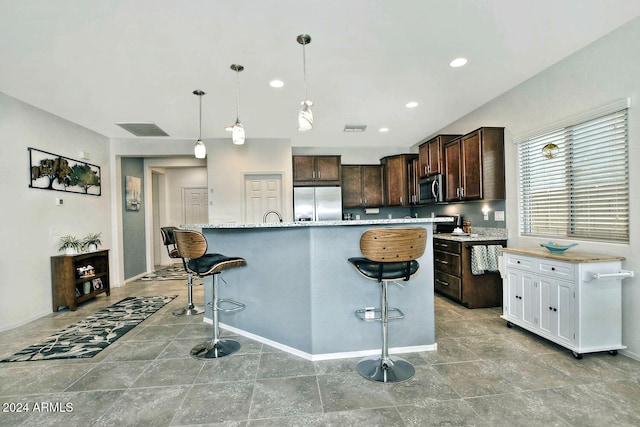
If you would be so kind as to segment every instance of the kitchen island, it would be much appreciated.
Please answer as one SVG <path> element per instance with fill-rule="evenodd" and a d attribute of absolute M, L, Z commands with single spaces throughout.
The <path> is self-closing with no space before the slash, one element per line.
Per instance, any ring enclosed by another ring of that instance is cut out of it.
<path fill-rule="evenodd" d="M 208 243 L 208 252 L 243 257 L 248 264 L 244 267 L 223 271 L 219 298 L 230 298 L 246 304 L 246 309 L 233 313 L 221 313 L 220 320 L 222 328 L 311 360 L 329 359 L 378 354 L 381 347 L 380 322 L 362 322 L 353 312 L 361 308 L 380 305 L 380 288 L 377 283 L 363 278 L 347 261 L 349 257 L 361 256 L 358 240 L 365 230 L 378 227 L 425 227 L 428 231 L 427 248 L 419 261 L 421 269 L 408 283 L 400 282 L 401 286 L 389 285 L 389 305 L 402 309 L 406 318 L 389 322 L 390 352 L 396 353 L 431 350 L 436 348 L 434 322 L 432 223 L 447 220 L 440 218 L 413 218 L 407 219 L 305 222 L 286 223 L 186 225 L 182 227 L 202 229 Z M 211 301 L 212 278 L 205 278 L 205 301 Z M 204 321 L 211 322 L 211 309 L 207 306 Z"/>

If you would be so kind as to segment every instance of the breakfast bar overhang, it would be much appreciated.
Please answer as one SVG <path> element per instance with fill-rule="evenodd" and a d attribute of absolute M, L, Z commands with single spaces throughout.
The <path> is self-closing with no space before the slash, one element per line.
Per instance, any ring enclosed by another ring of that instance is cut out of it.
<path fill-rule="evenodd" d="M 380 322 L 363 322 L 354 313 L 357 309 L 380 306 L 380 290 L 378 284 L 359 275 L 349 263 L 348 258 L 361 255 L 359 244 L 360 237 L 367 229 L 379 227 L 424 227 L 428 230 L 427 245 L 424 255 L 418 259 L 421 271 L 408 282 L 399 282 L 389 287 L 389 305 L 402 309 L 406 318 L 389 322 L 390 353 L 399 353 L 430 350 L 435 349 L 433 273 L 432 222 L 447 221 L 441 218 L 413 218 L 407 219 L 305 222 L 286 223 L 185 225 L 186 228 L 200 228 L 207 240 L 208 252 L 246 258 L 247 266 L 223 272 L 218 297 L 236 300 L 246 305 L 246 309 L 232 313 L 220 313 L 220 323 L 222 328 L 267 344 L 310 360 L 332 359 L 377 354 L 381 345 Z M 212 278 L 205 279 L 205 301 L 211 301 Z M 212 317 L 211 307 L 206 307 L 205 322 L 211 323 Z"/>

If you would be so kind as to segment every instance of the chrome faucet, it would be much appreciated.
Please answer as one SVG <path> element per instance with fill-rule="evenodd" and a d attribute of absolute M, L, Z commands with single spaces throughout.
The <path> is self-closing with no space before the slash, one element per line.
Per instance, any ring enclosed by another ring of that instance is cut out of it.
<path fill-rule="evenodd" d="M 279 220 L 279 222 L 283 222 L 282 216 L 281 215 L 278 211 L 272 210 L 267 212 L 266 212 L 263 217 L 263 223 L 266 223 L 267 221 L 267 217 L 271 214 L 273 213 L 277 215 Z"/>

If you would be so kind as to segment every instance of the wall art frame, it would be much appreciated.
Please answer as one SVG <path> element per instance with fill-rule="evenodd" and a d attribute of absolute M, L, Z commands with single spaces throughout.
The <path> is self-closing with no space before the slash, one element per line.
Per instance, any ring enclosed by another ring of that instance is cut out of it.
<path fill-rule="evenodd" d="M 30 147 L 28 147 L 29 157 L 30 180 L 29 187 L 32 188 L 90 195 L 97 196 L 101 196 L 101 170 L 100 166 L 71 158 Z"/>
<path fill-rule="evenodd" d="M 139 211 L 141 204 L 141 178 L 127 175 L 125 178 L 125 209 L 128 211 Z"/>

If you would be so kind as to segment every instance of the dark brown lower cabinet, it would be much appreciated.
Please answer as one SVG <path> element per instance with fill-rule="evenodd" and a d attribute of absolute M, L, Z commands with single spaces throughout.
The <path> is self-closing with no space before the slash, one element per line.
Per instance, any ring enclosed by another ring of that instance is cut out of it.
<path fill-rule="evenodd" d="M 434 248 L 434 287 L 435 291 L 459 303 L 468 308 L 477 308 L 498 307 L 502 305 L 502 280 L 498 272 L 486 272 L 481 275 L 473 275 L 471 271 L 471 245 L 499 245 L 506 246 L 506 241 L 502 240 L 463 242 L 434 238 L 433 242 Z"/>

